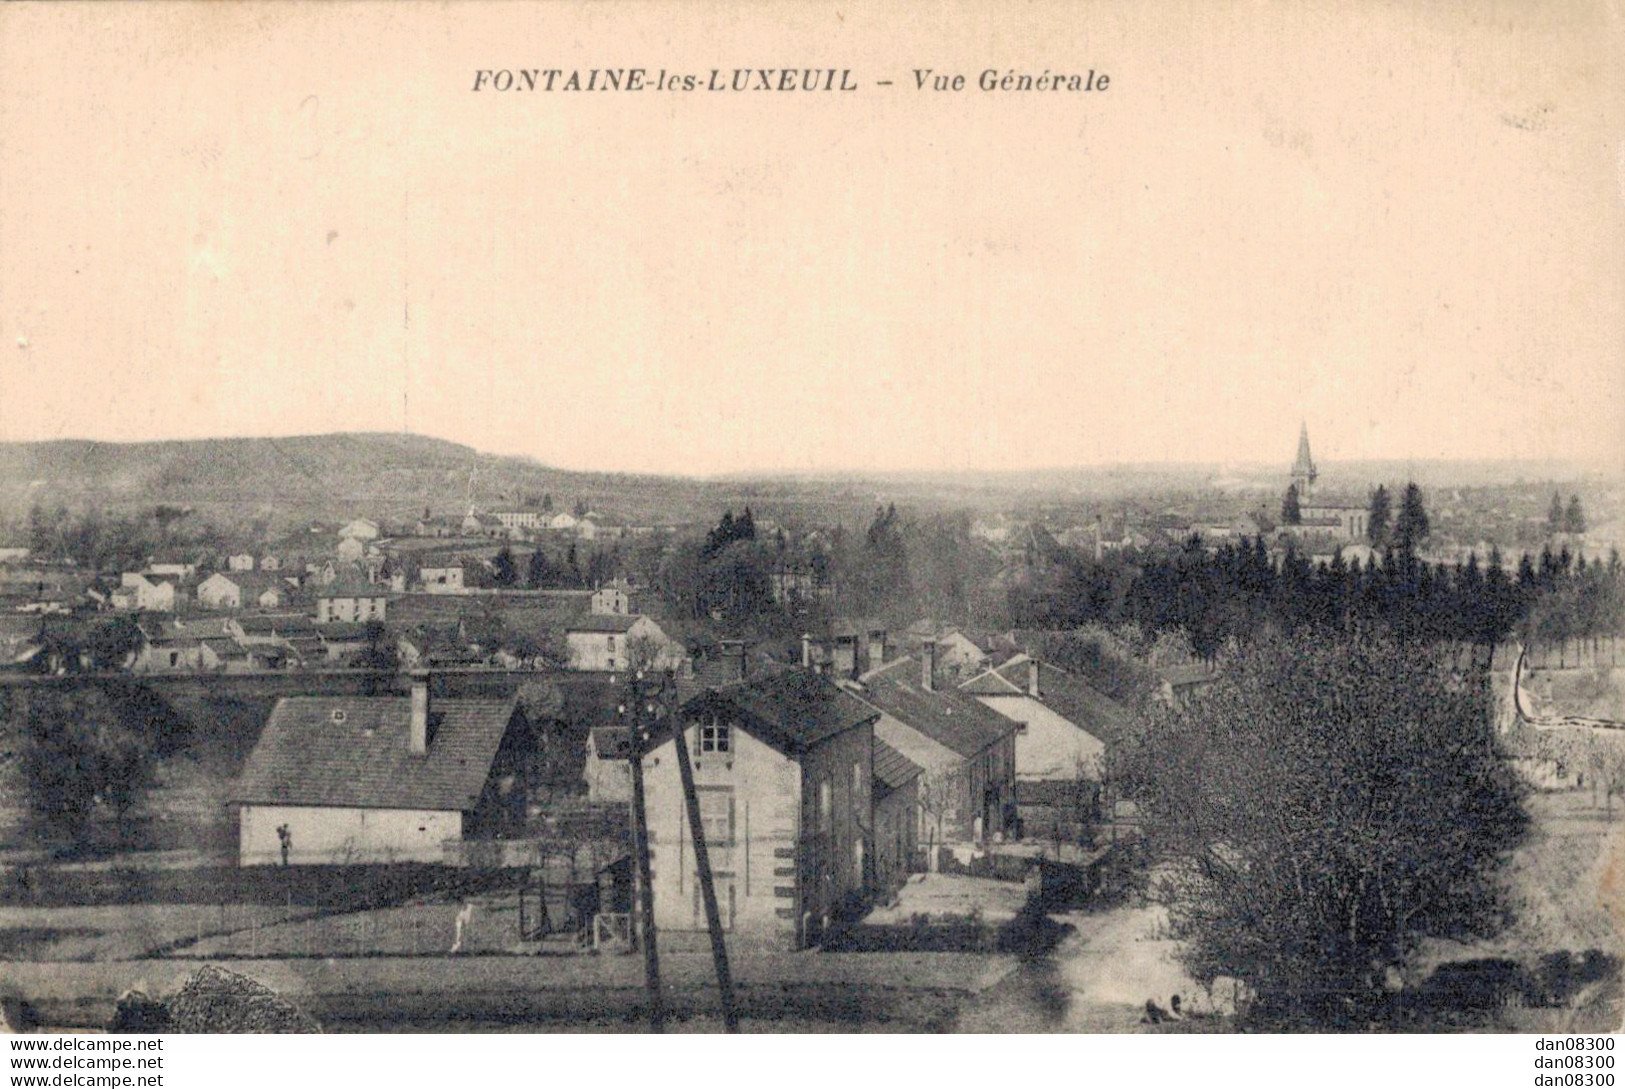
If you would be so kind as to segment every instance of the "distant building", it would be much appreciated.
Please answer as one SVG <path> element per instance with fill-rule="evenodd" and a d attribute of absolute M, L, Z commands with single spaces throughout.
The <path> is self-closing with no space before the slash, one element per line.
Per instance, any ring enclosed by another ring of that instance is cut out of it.
<path fill-rule="evenodd" d="M 199 605 L 209 609 L 280 608 L 286 603 L 291 588 L 276 573 L 248 571 L 216 572 L 202 581 L 195 590 Z"/>
<path fill-rule="evenodd" d="M 255 571 L 256 563 L 255 557 L 250 553 L 238 553 L 228 557 L 227 566 L 229 571 Z"/>
<path fill-rule="evenodd" d="M 551 513 L 537 509 L 517 509 L 494 512 L 494 516 L 502 526 L 509 529 L 534 530 L 546 528 L 551 517 Z"/>
<path fill-rule="evenodd" d="M 230 800 L 239 810 L 239 864 L 244 865 L 444 862 L 449 848 L 467 839 L 495 839 L 523 831 L 534 777 L 534 737 L 516 700 L 432 698 L 426 678 L 418 678 L 408 697 L 297 697 L 278 700 Z"/>
<path fill-rule="evenodd" d="M 667 636 L 652 618 L 639 614 L 589 614 L 566 623 L 564 631 L 570 669 L 596 671 L 624 670 L 631 666 L 633 649 L 643 641 L 654 651 L 653 667 L 657 669 L 680 669 L 686 656 L 683 646 Z"/>
<path fill-rule="evenodd" d="M 364 623 L 370 621 L 385 621 L 388 599 L 381 587 L 368 583 L 336 582 L 317 591 L 315 602 L 316 608 L 315 620 L 318 624 L 345 623 Z"/>
<path fill-rule="evenodd" d="M 1017 780 L 1100 780 L 1108 748 L 1119 743 L 1128 731 L 1129 714 L 1127 709 L 1071 674 L 1025 655 L 1017 655 L 995 670 L 990 670 L 965 682 L 960 689 L 1017 724 L 1015 751 Z"/>
<path fill-rule="evenodd" d="M 129 610 L 141 610 L 163 612 L 173 612 L 181 595 L 174 578 L 157 577 L 141 573 L 123 573 L 119 587 L 112 592 L 111 601 L 114 608 Z"/>
<path fill-rule="evenodd" d="M 441 567 L 421 567 L 419 577 L 424 592 L 434 594 L 452 594 L 464 592 L 464 570 L 461 564 Z"/>
<path fill-rule="evenodd" d="M 369 519 L 359 518 L 346 523 L 338 532 L 339 537 L 346 539 L 354 539 L 362 541 L 376 540 L 382 533 L 379 524 Z"/>
<path fill-rule="evenodd" d="M 594 592 L 590 600 L 590 613 L 594 615 L 628 615 L 630 611 L 630 599 L 625 590 L 615 586 L 606 586 Z"/>

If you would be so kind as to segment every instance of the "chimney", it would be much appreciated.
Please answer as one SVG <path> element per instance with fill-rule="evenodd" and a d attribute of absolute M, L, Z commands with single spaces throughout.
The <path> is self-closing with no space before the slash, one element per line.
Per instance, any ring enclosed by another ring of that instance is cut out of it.
<path fill-rule="evenodd" d="M 921 687 L 926 691 L 935 691 L 935 683 L 937 644 L 934 639 L 927 639 L 922 642 L 920 650 L 921 660 Z"/>
<path fill-rule="evenodd" d="M 877 629 L 870 633 L 870 659 L 868 668 L 872 670 L 882 666 L 886 663 L 887 633 L 885 629 Z"/>
<path fill-rule="evenodd" d="M 426 755 L 429 738 L 430 695 L 428 674 L 424 672 L 414 672 L 411 676 L 410 703 L 410 713 L 408 743 L 409 751 L 415 755 Z"/>
<path fill-rule="evenodd" d="M 722 640 L 721 645 L 721 658 L 724 668 L 724 678 L 730 682 L 742 680 L 747 676 L 748 668 L 745 642 L 741 640 Z"/>
<path fill-rule="evenodd" d="M 1028 693 L 1032 698 L 1037 699 L 1041 698 L 1040 677 L 1040 664 L 1038 660 L 1029 658 L 1028 665 Z"/>
<path fill-rule="evenodd" d="M 857 676 L 858 639 L 857 635 L 837 635 L 834 640 L 832 670 L 836 678 Z"/>

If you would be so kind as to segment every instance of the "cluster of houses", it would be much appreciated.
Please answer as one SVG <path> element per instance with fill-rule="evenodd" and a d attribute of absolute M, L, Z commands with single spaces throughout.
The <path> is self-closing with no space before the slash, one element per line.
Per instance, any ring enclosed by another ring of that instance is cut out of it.
<path fill-rule="evenodd" d="M 735 643 L 680 681 L 680 711 L 647 743 L 643 759 L 656 922 L 666 942 L 703 938 L 706 926 L 675 745 L 687 747 L 722 923 L 732 942 L 790 950 L 816 944 L 830 928 L 898 890 L 911 872 L 935 866 L 941 852 L 961 852 L 1020 834 L 1026 814 L 1078 798 L 1078 784 L 1098 782 L 1101 755 L 1123 731 L 1128 712 L 1078 678 L 1027 655 L 977 659 L 953 638 L 892 646 L 883 629 L 864 625 L 803 642 L 800 661 L 777 661 Z M 235 789 L 242 864 L 439 861 L 470 839 L 523 836 L 529 801 L 526 761 L 537 729 L 514 699 L 444 699 L 421 673 L 406 696 L 289 698 L 278 701 Z M 607 723 L 590 731 L 583 779 L 591 802 L 624 810 L 631 797 L 628 726 Z M 616 700 L 615 678 L 605 677 L 606 699 Z"/>

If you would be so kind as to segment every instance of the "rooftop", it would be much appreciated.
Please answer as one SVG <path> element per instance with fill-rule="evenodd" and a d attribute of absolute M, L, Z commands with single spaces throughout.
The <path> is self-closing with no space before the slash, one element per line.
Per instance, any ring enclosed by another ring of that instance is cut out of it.
<path fill-rule="evenodd" d="M 431 706 L 432 737 L 426 755 L 411 754 L 408 745 L 410 702 L 408 697 L 295 697 L 278 700 L 231 796 L 232 802 L 358 808 L 399 808 L 466 811 L 476 806 L 500 745 L 517 708 L 516 700 L 436 699 Z"/>

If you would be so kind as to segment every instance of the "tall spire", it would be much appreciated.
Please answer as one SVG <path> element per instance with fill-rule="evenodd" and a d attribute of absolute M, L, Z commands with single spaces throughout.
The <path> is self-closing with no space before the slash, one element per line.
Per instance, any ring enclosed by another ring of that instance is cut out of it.
<path fill-rule="evenodd" d="M 1303 502 L 1308 499 L 1318 474 L 1311 455 L 1307 431 L 1306 420 L 1300 424 L 1300 434 L 1296 460 L 1292 469 L 1292 482 L 1296 486 L 1299 500 Z"/>

